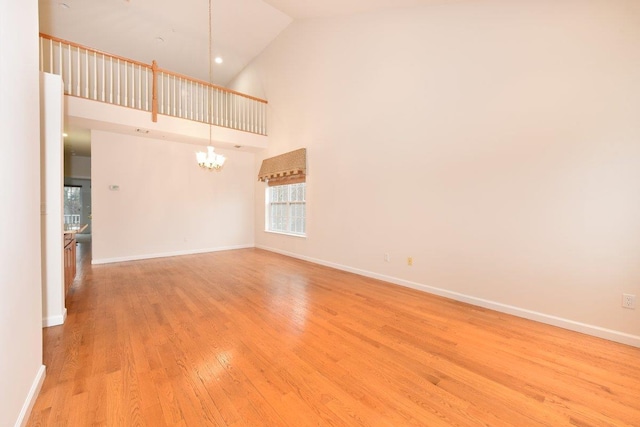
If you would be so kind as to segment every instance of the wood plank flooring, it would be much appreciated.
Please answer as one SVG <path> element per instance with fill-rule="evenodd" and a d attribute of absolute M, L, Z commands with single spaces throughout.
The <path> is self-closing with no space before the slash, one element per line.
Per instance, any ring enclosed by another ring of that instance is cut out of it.
<path fill-rule="evenodd" d="M 31 416 L 28 426 L 530 426 L 640 426 L 640 349 L 587 336 L 346 273 L 256 249 L 250 249 L 91 267 L 86 249 L 81 247 L 82 264 L 68 300 L 68 316 L 66 325 L 44 329 L 46 379 Z"/>

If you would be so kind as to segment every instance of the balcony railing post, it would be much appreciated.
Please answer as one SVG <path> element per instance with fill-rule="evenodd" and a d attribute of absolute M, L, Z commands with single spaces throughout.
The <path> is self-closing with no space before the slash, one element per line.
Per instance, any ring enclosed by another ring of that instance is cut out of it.
<path fill-rule="evenodd" d="M 183 118 L 244 131 L 266 135 L 267 101 L 160 68 L 154 59 L 151 65 L 110 54 L 40 33 L 40 67 L 45 71 L 63 76 L 65 84 L 65 94 L 152 112 L 152 121 L 157 122 L 159 114 Z M 151 88 L 149 88 L 149 69 L 152 74 Z"/>
<path fill-rule="evenodd" d="M 157 82 L 157 78 L 158 68 L 156 60 L 153 60 L 151 68 L 152 70 L 152 121 L 157 123 L 158 107 L 158 97 Z"/>

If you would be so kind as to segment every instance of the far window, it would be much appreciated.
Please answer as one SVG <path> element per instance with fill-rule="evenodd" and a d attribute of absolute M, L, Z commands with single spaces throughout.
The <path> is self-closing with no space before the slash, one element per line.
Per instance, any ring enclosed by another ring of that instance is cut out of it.
<path fill-rule="evenodd" d="M 306 183 L 298 183 L 286 185 L 268 187 L 266 191 L 266 227 L 267 231 L 278 232 L 299 235 L 303 236 L 306 235 L 306 225 L 305 221 L 306 213 Z"/>

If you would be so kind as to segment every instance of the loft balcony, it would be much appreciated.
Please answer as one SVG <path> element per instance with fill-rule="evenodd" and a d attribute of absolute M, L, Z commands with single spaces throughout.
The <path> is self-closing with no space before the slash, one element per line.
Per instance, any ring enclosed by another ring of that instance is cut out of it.
<path fill-rule="evenodd" d="M 40 71 L 61 76 L 64 87 L 65 101 L 65 120 L 73 125 L 128 133 L 133 129 L 140 134 L 188 142 L 201 142 L 209 140 L 209 132 L 216 143 L 257 148 L 265 148 L 267 131 L 266 120 L 267 101 L 258 98 L 160 68 L 155 62 L 148 64 L 110 54 L 41 33 L 40 38 Z"/>

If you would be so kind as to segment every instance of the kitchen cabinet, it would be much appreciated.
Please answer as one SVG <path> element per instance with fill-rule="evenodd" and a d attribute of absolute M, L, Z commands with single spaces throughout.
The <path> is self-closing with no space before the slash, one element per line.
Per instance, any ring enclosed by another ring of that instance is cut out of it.
<path fill-rule="evenodd" d="M 65 297 L 75 278 L 76 274 L 76 242 L 75 233 L 65 233 L 64 236 L 64 293 Z"/>

